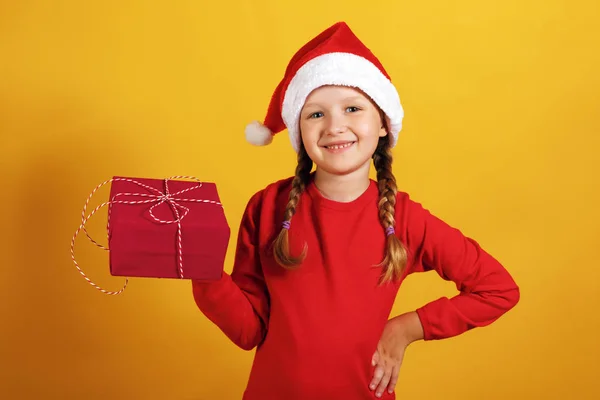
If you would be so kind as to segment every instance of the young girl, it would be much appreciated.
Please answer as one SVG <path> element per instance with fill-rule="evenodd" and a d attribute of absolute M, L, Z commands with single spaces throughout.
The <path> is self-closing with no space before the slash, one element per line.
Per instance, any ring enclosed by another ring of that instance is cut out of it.
<path fill-rule="evenodd" d="M 394 390 L 405 350 L 412 341 L 450 338 L 475 327 L 490 325 L 519 301 L 519 289 L 504 267 L 474 241 L 434 216 L 398 188 L 392 170 L 392 153 L 402 124 L 403 110 L 396 90 L 380 62 L 344 23 L 337 23 L 310 41 L 295 54 L 273 96 L 263 125 L 256 122 L 247 127 L 246 138 L 255 145 L 271 143 L 273 135 L 287 128 L 292 145 L 299 156 L 295 176 L 271 184 L 251 197 L 241 222 L 233 271 L 215 282 L 193 281 L 193 296 L 200 310 L 242 349 L 257 351 L 243 399 L 252 400 L 293 400 L 395 398 Z M 415 310 L 388 320 L 398 289 L 407 274 L 434 270 L 444 279 L 454 281 L 460 293 L 454 298 L 440 298 Z M 369 178 L 371 158 L 377 173 L 377 183 Z"/>

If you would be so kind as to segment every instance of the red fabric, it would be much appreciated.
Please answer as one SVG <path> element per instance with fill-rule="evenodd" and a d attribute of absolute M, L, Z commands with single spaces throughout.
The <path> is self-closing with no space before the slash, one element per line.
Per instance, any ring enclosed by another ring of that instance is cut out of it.
<path fill-rule="evenodd" d="M 146 204 L 113 204 L 110 214 L 109 226 L 110 272 L 115 276 L 166 278 L 179 278 L 179 258 L 177 234 L 177 223 L 165 224 L 157 222 L 150 216 L 150 210 L 158 201 Z M 215 183 L 203 182 L 201 187 L 174 196 L 174 200 L 179 204 L 188 208 L 189 212 L 181 221 L 183 265 L 184 278 L 189 279 L 218 280 L 222 273 L 230 232 L 222 207 L 218 204 L 190 202 L 184 199 L 200 199 L 220 202 Z M 137 194 L 156 195 L 155 192 L 131 182 L 123 180 L 116 180 L 111 183 L 110 200 L 138 202 L 151 199 Z M 165 202 L 152 209 L 154 216 L 165 221 L 174 221 L 176 217 L 170 205 Z M 198 186 L 197 182 L 177 180 L 168 181 L 169 192 L 173 194 L 190 187 Z M 165 180 L 115 177 L 119 179 L 131 179 L 165 193 Z M 178 208 L 180 215 L 184 212 Z"/>
<path fill-rule="evenodd" d="M 384 230 L 378 220 L 378 188 L 373 180 L 367 191 L 352 203 L 338 203 L 322 197 L 312 182 L 301 197 L 290 230 L 291 249 L 297 255 L 306 241 L 308 248 L 307 259 L 298 271 L 285 270 L 274 262 L 270 247 L 279 231 L 292 179 L 286 179 L 270 186 L 254 195 L 249 202 L 241 223 L 234 265 L 231 275 L 224 273 L 218 282 L 193 281 L 193 296 L 200 310 L 238 346 L 246 350 L 257 349 L 244 396 L 245 400 L 284 399 L 376 399 L 374 393 L 367 388 L 373 373 L 370 361 L 395 300 L 400 283 L 379 287 L 376 282 L 381 270 L 377 265 L 383 260 L 385 237 Z M 404 193 L 398 193 L 396 212 L 396 233 L 410 250 L 408 274 L 432 269 L 444 278 L 453 280 L 461 292 L 451 299 L 443 298 L 430 302 L 418 310 L 427 340 L 447 338 L 458 335 L 472 328 L 491 324 L 519 301 L 519 289 L 505 268 L 476 243 L 434 216 Z M 385 392 L 382 399 L 393 399 L 396 395 Z"/>

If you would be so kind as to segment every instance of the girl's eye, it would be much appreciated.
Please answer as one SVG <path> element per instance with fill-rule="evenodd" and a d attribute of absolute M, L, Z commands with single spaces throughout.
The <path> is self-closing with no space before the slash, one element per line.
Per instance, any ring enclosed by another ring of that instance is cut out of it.
<path fill-rule="evenodd" d="M 309 117 L 309 119 L 321 117 L 319 116 L 322 116 L 322 113 L 320 112 L 316 112 L 312 114 Z"/>
<path fill-rule="evenodd" d="M 361 110 L 357 107 L 351 106 L 352 107 L 348 107 L 347 110 L 349 112 L 355 112 Z"/>

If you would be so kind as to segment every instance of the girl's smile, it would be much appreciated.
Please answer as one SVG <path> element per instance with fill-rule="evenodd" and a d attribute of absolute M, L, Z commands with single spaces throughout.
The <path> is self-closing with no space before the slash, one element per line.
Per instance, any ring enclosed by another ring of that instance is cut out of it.
<path fill-rule="evenodd" d="M 339 153 L 343 152 L 347 150 L 357 142 L 355 141 L 336 141 L 326 145 L 321 146 L 328 150 L 329 153 Z"/>

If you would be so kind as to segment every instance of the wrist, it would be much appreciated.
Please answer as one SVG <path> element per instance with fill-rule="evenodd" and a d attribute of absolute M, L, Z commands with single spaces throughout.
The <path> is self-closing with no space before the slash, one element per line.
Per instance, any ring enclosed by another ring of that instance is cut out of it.
<path fill-rule="evenodd" d="M 404 340 L 407 346 L 411 344 L 424 338 L 424 334 L 422 325 L 418 314 L 414 311 L 399 315 L 394 318 L 397 322 L 398 333 Z"/>

